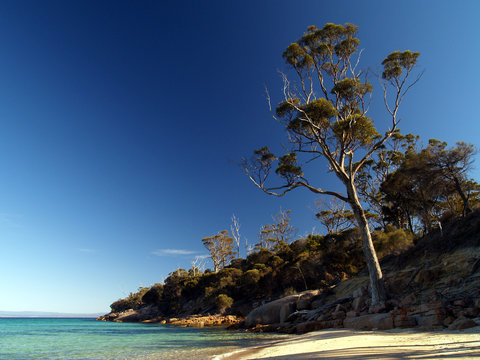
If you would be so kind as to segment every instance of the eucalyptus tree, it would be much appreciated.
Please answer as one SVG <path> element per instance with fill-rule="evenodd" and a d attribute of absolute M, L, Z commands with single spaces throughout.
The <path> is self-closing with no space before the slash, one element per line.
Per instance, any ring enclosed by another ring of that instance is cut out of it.
<path fill-rule="evenodd" d="M 389 119 L 389 128 L 383 135 L 378 132 L 371 118 L 367 117 L 373 86 L 368 82 L 367 73 L 358 68 L 361 53 L 358 49 L 360 40 L 356 37 L 358 26 L 351 24 L 339 25 L 328 23 L 321 29 L 311 25 L 299 40 L 289 45 L 282 56 L 298 81 L 291 83 L 287 75 L 283 73 L 283 99 L 277 107 L 274 117 L 285 125 L 291 146 L 290 151 L 278 158 L 266 147 L 256 150 L 251 160 L 243 159 L 243 169 L 255 184 L 269 195 L 282 196 L 297 188 L 305 188 L 316 194 L 330 195 L 348 203 L 353 212 L 363 240 L 363 248 L 370 277 L 372 305 L 386 300 L 386 295 L 382 273 L 373 244 L 369 226 L 356 188 L 356 176 L 370 159 L 396 131 L 399 120 L 398 111 L 406 93 L 420 79 L 420 74 L 413 82 L 409 79 L 415 67 L 419 53 L 408 51 L 391 53 L 382 62 L 383 96 Z M 299 154 L 306 156 L 308 163 L 324 158 L 328 170 L 334 174 L 344 186 L 345 193 L 323 188 L 313 183 L 313 177 L 307 178 L 299 161 Z M 279 161 L 275 171 L 282 181 L 278 186 L 267 182 L 275 161 Z M 388 92 L 389 87 L 393 89 L 393 93 Z"/>
<path fill-rule="evenodd" d="M 273 224 L 269 224 L 262 226 L 258 235 L 259 241 L 254 248 L 257 250 L 265 249 L 270 250 L 280 250 L 283 246 L 292 242 L 295 236 L 297 229 L 290 224 L 290 216 L 291 210 L 283 210 L 281 209 L 276 215 L 272 216 Z"/>
<path fill-rule="evenodd" d="M 234 240 L 229 234 L 228 230 L 224 230 L 213 236 L 203 238 L 202 242 L 209 252 L 214 266 L 214 271 L 217 272 L 223 268 L 230 263 L 234 256 L 233 246 Z"/>

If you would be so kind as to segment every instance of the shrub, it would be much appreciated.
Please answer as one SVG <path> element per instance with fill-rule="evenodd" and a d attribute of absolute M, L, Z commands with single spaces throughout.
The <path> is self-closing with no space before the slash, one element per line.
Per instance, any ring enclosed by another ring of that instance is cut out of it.
<path fill-rule="evenodd" d="M 134 309 L 139 307 L 143 305 L 142 299 L 144 294 L 148 292 L 149 288 L 144 287 L 140 287 L 136 293 L 130 293 L 129 296 L 124 299 L 120 299 L 116 301 L 110 305 L 112 312 L 121 312 L 130 309 Z"/>
<path fill-rule="evenodd" d="M 156 284 L 150 288 L 143 296 L 141 300 L 144 304 L 151 305 L 156 305 L 160 303 L 162 297 L 163 291 L 163 285 L 161 284 Z"/>
<path fill-rule="evenodd" d="M 234 301 L 233 299 L 225 294 L 220 294 L 216 297 L 215 301 L 217 308 L 223 313 L 227 308 L 231 307 Z"/>
<path fill-rule="evenodd" d="M 402 229 L 398 229 L 392 226 L 387 226 L 384 232 L 375 232 L 373 235 L 374 241 L 374 245 L 377 251 L 379 258 L 383 257 L 390 254 L 397 254 L 402 252 L 409 248 L 413 243 L 414 235 L 410 232 Z"/>
<path fill-rule="evenodd" d="M 121 312 L 125 311 L 134 307 L 134 303 L 131 302 L 126 299 L 120 299 L 114 302 L 110 305 L 111 311 L 113 313 Z"/>
<path fill-rule="evenodd" d="M 258 263 L 254 265 L 254 269 L 256 269 L 260 271 L 261 272 L 265 270 L 266 269 L 266 265 L 262 263 Z"/>
<path fill-rule="evenodd" d="M 226 287 L 235 285 L 236 282 L 235 281 L 231 276 L 228 276 L 220 278 L 219 283 L 219 288 L 224 288 Z"/>
<path fill-rule="evenodd" d="M 260 280 L 261 276 L 260 271 L 257 269 L 252 269 L 245 272 L 244 276 L 244 280 L 246 285 L 256 285 L 259 280 Z"/>
<path fill-rule="evenodd" d="M 296 294 L 297 292 L 293 287 L 289 287 L 285 289 L 280 297 L 283 298 L 281 297 L 285 297 L 287 296 Z"/>
<path fill-rule="evenodd" d="M 284 262 L 282 258 L 278 256 L 273 256 L 269 261 L 269 266 L 274 269 L 278 268 L 283 262 Z"/>

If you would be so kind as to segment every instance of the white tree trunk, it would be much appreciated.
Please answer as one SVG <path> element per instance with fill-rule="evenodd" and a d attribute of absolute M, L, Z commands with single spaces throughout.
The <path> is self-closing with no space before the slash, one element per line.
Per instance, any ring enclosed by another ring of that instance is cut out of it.
<path fill-rule="evenodd" d="M 359 228 L 363 243 L 363 250 L 369 274 L 372 300 L 372 306 L 385 301 L 387 297 L 382 271 L 374 248 L 370 230 L 366 216 L 357 195 L 355 187 L 352 182 L 346 183 L 349 199 L 349 203 L 354 213 L 357 224 Z"/>

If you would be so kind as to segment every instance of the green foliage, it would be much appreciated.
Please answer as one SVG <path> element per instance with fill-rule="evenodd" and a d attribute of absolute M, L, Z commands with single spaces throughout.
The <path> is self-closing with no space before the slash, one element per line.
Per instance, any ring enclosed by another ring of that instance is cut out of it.
<path fill-rule="evenodd" d="M 297 153 L 290 153 L 282 156 L 279 160 L 279 164 L 275 172 L 286 180 L 288 184 L 293 183 L 298 177 L 302 177 L 303 173 L 300 166 L 297 165 Z"/>
<path fill-rule="evenodd" d="M 304 105 L 296 105 L 290 104 L 290 112 L 279 113 L 277 108 L 277 114 L 280 114 L 284 117 L 288 116 L 292 119 L 288 122 L 287 129 L 298 134 L 314 134 L 318 131 L 324 133 L 328 131 L 330 125 L 331 119 L 334 119 L 338 112 L 331 103 L 331 102 L 323 98 L 321 98 Z M 285 102 L 280 104 L 282 107 L 286 106 Z M 288 105 L 289 100 L 285 101 Z"/>
<path fill-rule="evenodd" d="M 385 221 L 393 223 L 396 227 L 404 229 L 408 227 L 411 232 L 417 230 L 416 224 L 420 224 L 424 233 L 432 230 L 439 219 L 462 215 L 471 211 L 470 203 L 478 202 L 478 183 L 468 179 L 467 174 L 470 169 L 472 158 L 474 151 L 473 146 L 463 143 L 458 143 L 456 147 L 448 149 L 446 143 L 431 138 L 427 147 L 419 151 L 409 148 L 401 159 L 400 166 L 393 172 L 386 176 L 380 187 L 383 203 L 382 211 Z"/>
<path fill-rule="evenodd" d="M 414 236 L 411 232 L 402 229 L 398 229 L 389 224 L 384 232 L 374 232 L 373 235 L 374 241 L 374 245 L 380 258 L 392 254 L 398 254 L 406 250 L 413 245 Z"/>
<path fill-rule="evenodd" d="M 375 128 L 371 119 L 359 113 L 349 115 L 336 121 L 332 125 L 332 132 L 338 137 L 343 137 L 345 142 L 347 143 L 364 146 L 371 144 L 376 139 L 380 138 L 380 135 Z"/>
<path fill-rule="evenodd" d="M 382 65 L 384 66 L 384 70 L 382 74 L 382 78 L 388 80 L 393 80 L 398 81 L 404 70 L 410 72 L 416 64 L 418 58 L 420 54 L 419 52 L 412 52 L 409 50 L 403 52 L 397 51 L 394 52 L 389 55 L 383 60 Z"/>
<path fill-rule="evenodd" d="M 141 299 L 142 303 L 144 304 L 151 305 L 155 305 L 160 303 L 162 298 L 163 292 L 163 284 L 155 284 L 147 291 L 145 293 Z"/>
<path fill-rule="evenodd" d="M 222 312 L 224 312 L 227 308 L 231 307 L 234 301 L 232 298 L 225 294 L 220 294 L 216 297 L 215 301 L 217 308 Z"/>
<path fill-rule="evenodd" d="M 293 295 L 297 293 L 296 289 L 293 288 L 293 287 L 289 287 L 285 289 L 281 296 L 281 297 L 285 297 L 291 295 Z"/>
<path fill-rule="evenodd" d="M 254 150 L 254 156 L 255 154 L 258 158 L 259 163 L 263 165 L 267 165 L 276 160 L 276 158 L 270 151 L 268 147 L 263 147 L 257 150 Z"/>
<path fill-rule="evenodd" d="M 271 257 L 272 257 L 272 253 L 268 250 L 264 248 L 260 248 L 258 251 L 250 253 L 247 258 L 247 262 L 251 264 L 266 264 Z"/>
<path fill-rule="evenodd" d="M 290 98 L 280 103 L 279 104 L 276 109 L 276 115 L 279 117 L 291 118 L 291 116 L 295 114 L 296 110 L 296 107 L 300 105 L 300 101 L 298 98 L 292 99 Z M 255 155 L 255 150 L 254 153 Z"/>
<path fill-rule="evenodd" d="M 372 92 L 373 88 L 371 84 L 367 82 L 363 83 L 357 78 L 345 78 L 337 82 L 332 88 L 331 93 L 336 95 L 339 99 L 351 101 L 355 101 L 359 97 L 366 95 L 368 93 Z"/>
<path fill-rule="evenodd" d="M 233 268 L 223 268 L 219 273 L 219 277 L 218 288 L 222 289 L 230 286 L 231 287 L 235 286 L 238 282 L 239 279 L 241 278 L 243 274 L 242 270 Z"/>
<path fill-rule="evenodd" d="M 136 293 L 131 293 L 124 299 L 120 299 L 116 301 L 110 305 L 112 312 L 121 312 L 130 309 L 135 309 L 143 305 L 142 299 L 144 295 L 148 292 L 149 288 L 140 287 Z"/>
<path fill-rule="evenodd" d="M 245 284 L 250 285 L 248 286 L 256 285 L 260 279 L 261 278 L 261 274 L 259 270 L 257 269 L 250 269 L 244 273 L 244 280 Z"/>
<path fill-rule="evenodd" d="M 284 262 L 284 260 L 279 256 L 275 255 L 269 260 L 268 264 L 271 268 L 275 269 L 281 266 Z"/>

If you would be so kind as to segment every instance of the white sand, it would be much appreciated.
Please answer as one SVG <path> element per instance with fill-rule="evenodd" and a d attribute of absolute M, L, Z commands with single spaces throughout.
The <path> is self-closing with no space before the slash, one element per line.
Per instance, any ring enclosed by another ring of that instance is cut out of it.
<path fill-rule="evenodd" d="M 339 329 L 318 331 L 298 336 L 292 335 L 292 338 L 274 343 L 268 346 L 262 346 L 216 357 L 216 359 L 228 359 L 232 360 L 247 359 L 293 359 L 297 360 L 312 359 L 326 359 L 333 360 L 358 359 L 362 360 L 371 359 L 379 360 L 398 359 L 450 359 L 454 360 L 473 359 L 480 359 L 480 326 L 466 330 L 456 331 L 421 332 L 411 330 L 399 330 L 379 332 L 370 332 Z"/>

